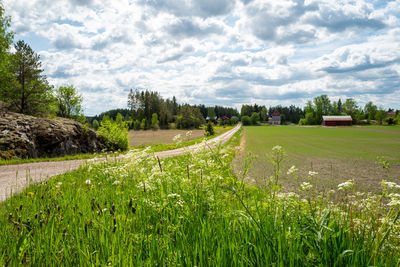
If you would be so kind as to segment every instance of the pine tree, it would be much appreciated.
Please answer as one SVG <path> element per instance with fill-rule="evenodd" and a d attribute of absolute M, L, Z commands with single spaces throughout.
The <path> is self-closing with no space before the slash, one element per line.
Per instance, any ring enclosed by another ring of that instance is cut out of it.
<path fill-rule="evenodd" d="M 42 75 L 43 71 L 41 68 L 40 56 L 33 51 L 28 44 L 23 41 L 18 41 L 15 47 L 16 52 L 10 56 L 10 71 L 12 76 L 7 84 L 2 90 L 2 98 L 8 99 L 14 109 L 21 113 L 28 114 L 32 114 L 45 113 L 49 112 L 54 99 L 52 92 L 52 87 L 48 84 L 46 76 Z"/>

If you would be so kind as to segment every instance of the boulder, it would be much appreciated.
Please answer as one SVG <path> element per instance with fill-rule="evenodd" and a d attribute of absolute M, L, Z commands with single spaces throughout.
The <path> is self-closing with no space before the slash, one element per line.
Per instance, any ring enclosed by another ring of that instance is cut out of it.
<path fill-rule="evenodd" d="M 6 159 L 15 158 L 25 158 L 52 157 L 70 155 L 81 153 L 93 153 L 105 151 L 104 139 L 96 134 L 96 132 L 78 122 L 68 119 L 58 117 L 53 119 L 45 118 L 38 118 L 22 114 L 10 112 L 5 108 L 0 105 L 0 158 Z"/>

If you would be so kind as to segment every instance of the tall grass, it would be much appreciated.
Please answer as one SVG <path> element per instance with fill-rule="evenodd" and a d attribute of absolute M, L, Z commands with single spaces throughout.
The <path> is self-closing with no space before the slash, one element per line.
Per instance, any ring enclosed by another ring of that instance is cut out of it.
<path fill-rule="evenodd" d="M 239 139 L 237 134 L 228 146 L 175 158 L 159 160 L 145 151 L 128 153 L 125 160 L 118 163 L 102 163 L 88 165 L 80 169 L 30 187 L 21 193 L 0 204 L 0 265 L 118 265 L 125 266 L 129 265 L 246 266 L 252 265 L 265 266 L 342 266 L 346 265 L 359 266 L 398 266 L 400 255 L 398 209 L 392 190 L 397 190 L 395 185 L 385 182 L 382 195 L 370 196 L 351 193 L 351 183 L 341 186 L 341 190 L 325 195 L 316 195 L 307 186 L 295 193 L 282 193 L 279 184 L 280 166 L 275 162 L 275 172 L 263 187 L 252 187 L 245 184 L 232 173 L 230 166 Z M 281 156 L 277 147 L 272 153 L 278 161 Z"/>

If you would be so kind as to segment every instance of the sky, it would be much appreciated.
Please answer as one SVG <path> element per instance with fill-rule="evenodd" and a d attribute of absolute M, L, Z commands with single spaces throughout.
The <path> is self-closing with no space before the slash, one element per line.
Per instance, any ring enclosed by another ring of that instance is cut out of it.
<path fill-rule="evenodd" d="M 353 97 L 361 107 L 371 100 L 380 107 L 400 109 L 400 0 L 389 1 L 365 0 L 271 0 L 111 0 L 3 0 L 5 10 L 12 20 L 11 30 L 15 31 L 15 41 L 23 39 L 41 56 L 42 66 L 50 83 L 57 87 L 63 85 L 73 85 L 84 98 L 85 115 L 91 116 L 113 108 L 126 108 L 129 89 L 158 91 L 165 98 L 175 96 L 182 103 L 230 106 L 240 109 L 242 104 L 277 105 L 294 105 L 302 107 L 309 99 L 326 93 L 332 101 Z"/>

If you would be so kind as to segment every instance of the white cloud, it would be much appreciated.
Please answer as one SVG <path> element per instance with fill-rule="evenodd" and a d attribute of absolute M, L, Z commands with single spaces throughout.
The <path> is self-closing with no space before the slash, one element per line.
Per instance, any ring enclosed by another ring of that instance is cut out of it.
<path fill-rule="evenodd" d="M 26 38 L 31 45 L 39 46 L 44 69 L 51 83 L 56 85 L 73 84 L 83 94 L 87 115 L 93 115 L 111 108 L 125 107 L 129 88 L 141 88 L 159 91 L 165 97 L 175 96 L 184 102 L 238 106 L 247 102 L 263 104 L 304 104 L 306 100 L 322 93 L 335 97 L 355 97 L 361 104 L 370 99 L 389 107 L 400 108 L 400 103 L 392 100 L 400 87 L 397 77 L 400 73 L 400 29 L 399 25 L 400 1 L 376 1 L 372 4 L 365 0 L 306 0 L 267 1 L 263 0 L 164 0 L 140 1 L 120 0 L 106 2 L 98 0 L 72 0 L 68 1 L 32 0 L 4 0 L 6 11 L 12 18 L 12 26 L 19 40 Z"/>

